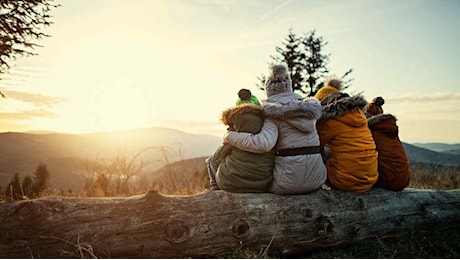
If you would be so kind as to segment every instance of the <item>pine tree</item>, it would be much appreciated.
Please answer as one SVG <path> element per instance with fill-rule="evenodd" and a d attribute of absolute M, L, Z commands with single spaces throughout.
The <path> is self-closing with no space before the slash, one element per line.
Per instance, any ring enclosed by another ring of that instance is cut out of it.
<path fill-rule="evenodd" d="M 44 164 L 40 163 L 34 173 L 32 186 L 31 187 L 32 194 L 36 196 L 40 196 L 45 190 L 49 188 L 50 184 L 50 180 L 51 178 L 49 172 L 48 172 L 46 164 Z"/>
<path fill-rule="evenodd" d="M 327 78 L 329 71 L 327 67 L 329 63 L 330 54 L 322 54 L 323 48 L 328 43 L 324 41 L 322 37 L 316 37 L 314 30 L 306 34 L 302 39 L 303 53 L 305 56 L 302 60 L 302 64 L 303 70 L 306 76 L 307 88 L 309 90 L 302 90 L 302 92 L 306 94 L 310 94 L 314 92 L 314 88 L 322 79 Z"/>
<path fill-rule="evenodd" d="M 324 48 L 328 43 L 321 37 L 316 36 L 316 32 L 313 30 L 301 37 L 296 36 L 290 28 L 288 35 L 282 43 L 283 47 L 276 47 L 277 56 L 269 56 L 275 63 L 285 63 L 289 70 L 292 82 L 293 90 L 311 96 L 315 94 L 317 90 L 329 76 L 328 63 L 329 65 L 330 54 L 324 54 Z M 348 78 L 352 71 L 350 68 L 341 78 L 344 82 L 344 89 L 350 86 L 353 79 Z M 264 91 L 264 85 L 266 78 L 265 74 L 258 77 L 258 82 L 257 86 Z"/>
<path fill-rule="evenodd" d="M 7 198 L 8 199 L 12 201 L 17 200 L 21 198 L 23 193 L 19 176 L 18 172 L 17 174 L 16 172 L 13 178 L 6 187 L 5 190 L 5 194 Z"/>
<path fill-rule="evenodd" d="M 32 189 L 33 179 L 28 175 L 24 177 L 22 183 L 22 188 L 25 196 L 30 197 L 32 196 Z"/>
<path fill-rule="evenodd" d="M 302 61 L 302 54 L 300 49 L 301 39 L 296 36 L 292 31 L 292 29 L 290 29 L 288 34 L 283 43 L 285 48 L 280 47 L 276 47 L 276 51 L 279 53 L 282 58 L 278 58 L 273 56 L 270 57 L 278 62 L 281 62 L 286 64 L 290 73 L 292 84 L 293 90 L 302 90 L 304 83 L 304 79 L 302 75 L 301 67 Z"/>

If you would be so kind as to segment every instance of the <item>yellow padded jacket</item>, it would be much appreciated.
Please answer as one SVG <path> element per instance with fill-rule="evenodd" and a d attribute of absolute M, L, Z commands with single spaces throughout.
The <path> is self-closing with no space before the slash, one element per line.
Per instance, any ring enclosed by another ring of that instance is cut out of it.
<path fill-rule="evenodd" d="M 378 179 L 378 155 L 372 135 L 367 125 L 367 121 L 363 109 L 368 102 L 360 95 L 351 97 L 344 93 L 338 92 L 330 95 L 321 101 L 323 113 L 321 118 L 317 124 L 317 128 L 320 139 L 320 144 L 322 148 L 327 147 L 329 150 L 326 165 L 328 173 L 328 179 L 335 188 L 348 191 L 363 192 L 370 190 Z"/>

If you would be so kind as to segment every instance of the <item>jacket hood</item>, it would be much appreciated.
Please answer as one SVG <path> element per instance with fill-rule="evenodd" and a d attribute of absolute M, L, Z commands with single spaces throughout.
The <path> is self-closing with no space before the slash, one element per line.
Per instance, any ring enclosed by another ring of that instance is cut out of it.
<path fill-rule="evenodd" d="M 243 114 L 250 113 L 263 117 L 264 113 L 262 107 L 258 105 L 253 105 L 247 104 L 245 105 L 241 105 L 236 107 L 232 107 L 223 111 L 222 113 L 221 120 L 225 125 L 232 125 L 236 118 L 237 118 Z"/>
<path fill-rule="evenodd" d="M 357 111 L 359 110 L 363 111 L 367 104 L 367 102 L 361 95 L 351 96 L 347 94 L 341 92 L 337 92 L 332 94 L 327 97 L 321 102 L 322 108 L 322 116 L 320 119 L 321 121 L 330 119 L 340 117 L 349 112 Z"/>
<path fill-rule="evenodd" d="M 370 128 L 374 126 L 384 120 L 390 119 L 397 120 L 396 117 L 391 114 L 381 114 L 373 116 L 372 116 L 367 119 L 368 121 L 368 125 Z"/>
<path fill-rule="evenodd" d="M 369 130 L 370 128 L 372 132 L 377 131 L 386 135 L 390 137 L 397 137 L 399 133 L 399 129 L 396 123 L 396 119 L 393 115 L 389 114 L 378 114 L 380 115 L 373 116 L 369 118 L 368 117 L 368 122 Z"/>
<path fill-rule="evenodd" d="M 269 98 L 263 106 L 264 112 L 266 116 L 271 118 L 278 119 L 288 120 L 290 118 L 296 118 L 300 117 L 305 118 L 311 120 L 320 118 L 322 111 L 320 102 L 314 98 L 310 98 L 303 100 L 301 96 L 295 93 L 285 93 L 288 95 L 279 95 L 275 98 Z"/>

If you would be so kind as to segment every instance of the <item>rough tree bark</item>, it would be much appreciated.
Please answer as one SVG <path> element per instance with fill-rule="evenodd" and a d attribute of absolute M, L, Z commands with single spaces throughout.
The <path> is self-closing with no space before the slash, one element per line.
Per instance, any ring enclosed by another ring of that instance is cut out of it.
<path fill-rule="evenodd" d="M 320 190 L 311 194 L 282 196 L 271 194 L 238 194 L 221 191 L 211 191 L 192 196 L 164 196 L 152 191 L 144 195 L 122 198 L 77 198 L 49 197 L 31 200 L 0 204 L 0 258 L 64 258 L 68 257 L 141 258 L 172 258 L 218 256 L 231 253 L 241 247 L 268 247 L 269 251 L 288 255 L 377 236 L 389 236 L 415 230 L 455 226 L 460 225 L 460 190 L 444 191 L 407 189 L 401 192 L 393 192 L 375 188 L 366 193 L 360 194 L 335 190 L 328 191 Z"/>

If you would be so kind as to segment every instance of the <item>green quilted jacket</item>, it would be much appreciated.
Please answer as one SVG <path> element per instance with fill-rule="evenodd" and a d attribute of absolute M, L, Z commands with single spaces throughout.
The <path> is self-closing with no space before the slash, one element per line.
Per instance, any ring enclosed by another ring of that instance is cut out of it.
<path fill-rule="evenodd" d="M 241 150 L 229 144 L 225 144 L 218 148 L 214 156 L 215 162 L 219 165 L 216 175 L 216 179 L 217 183 L 221 189 L 231 192 L 266 192 L 273 179 L 273 167 L 276 150 L 274 149 L 267 153 L 254 153 Z M 243 105 L 237 107 L 229 108 L 222 113 L 222 122 L 228 126 L 228 130 L 232 131 L 253 133 L 254 134 L 258 133 L 263 126 L 264 120 L 263 110 L 261 106 L 253 105 Z"/>

